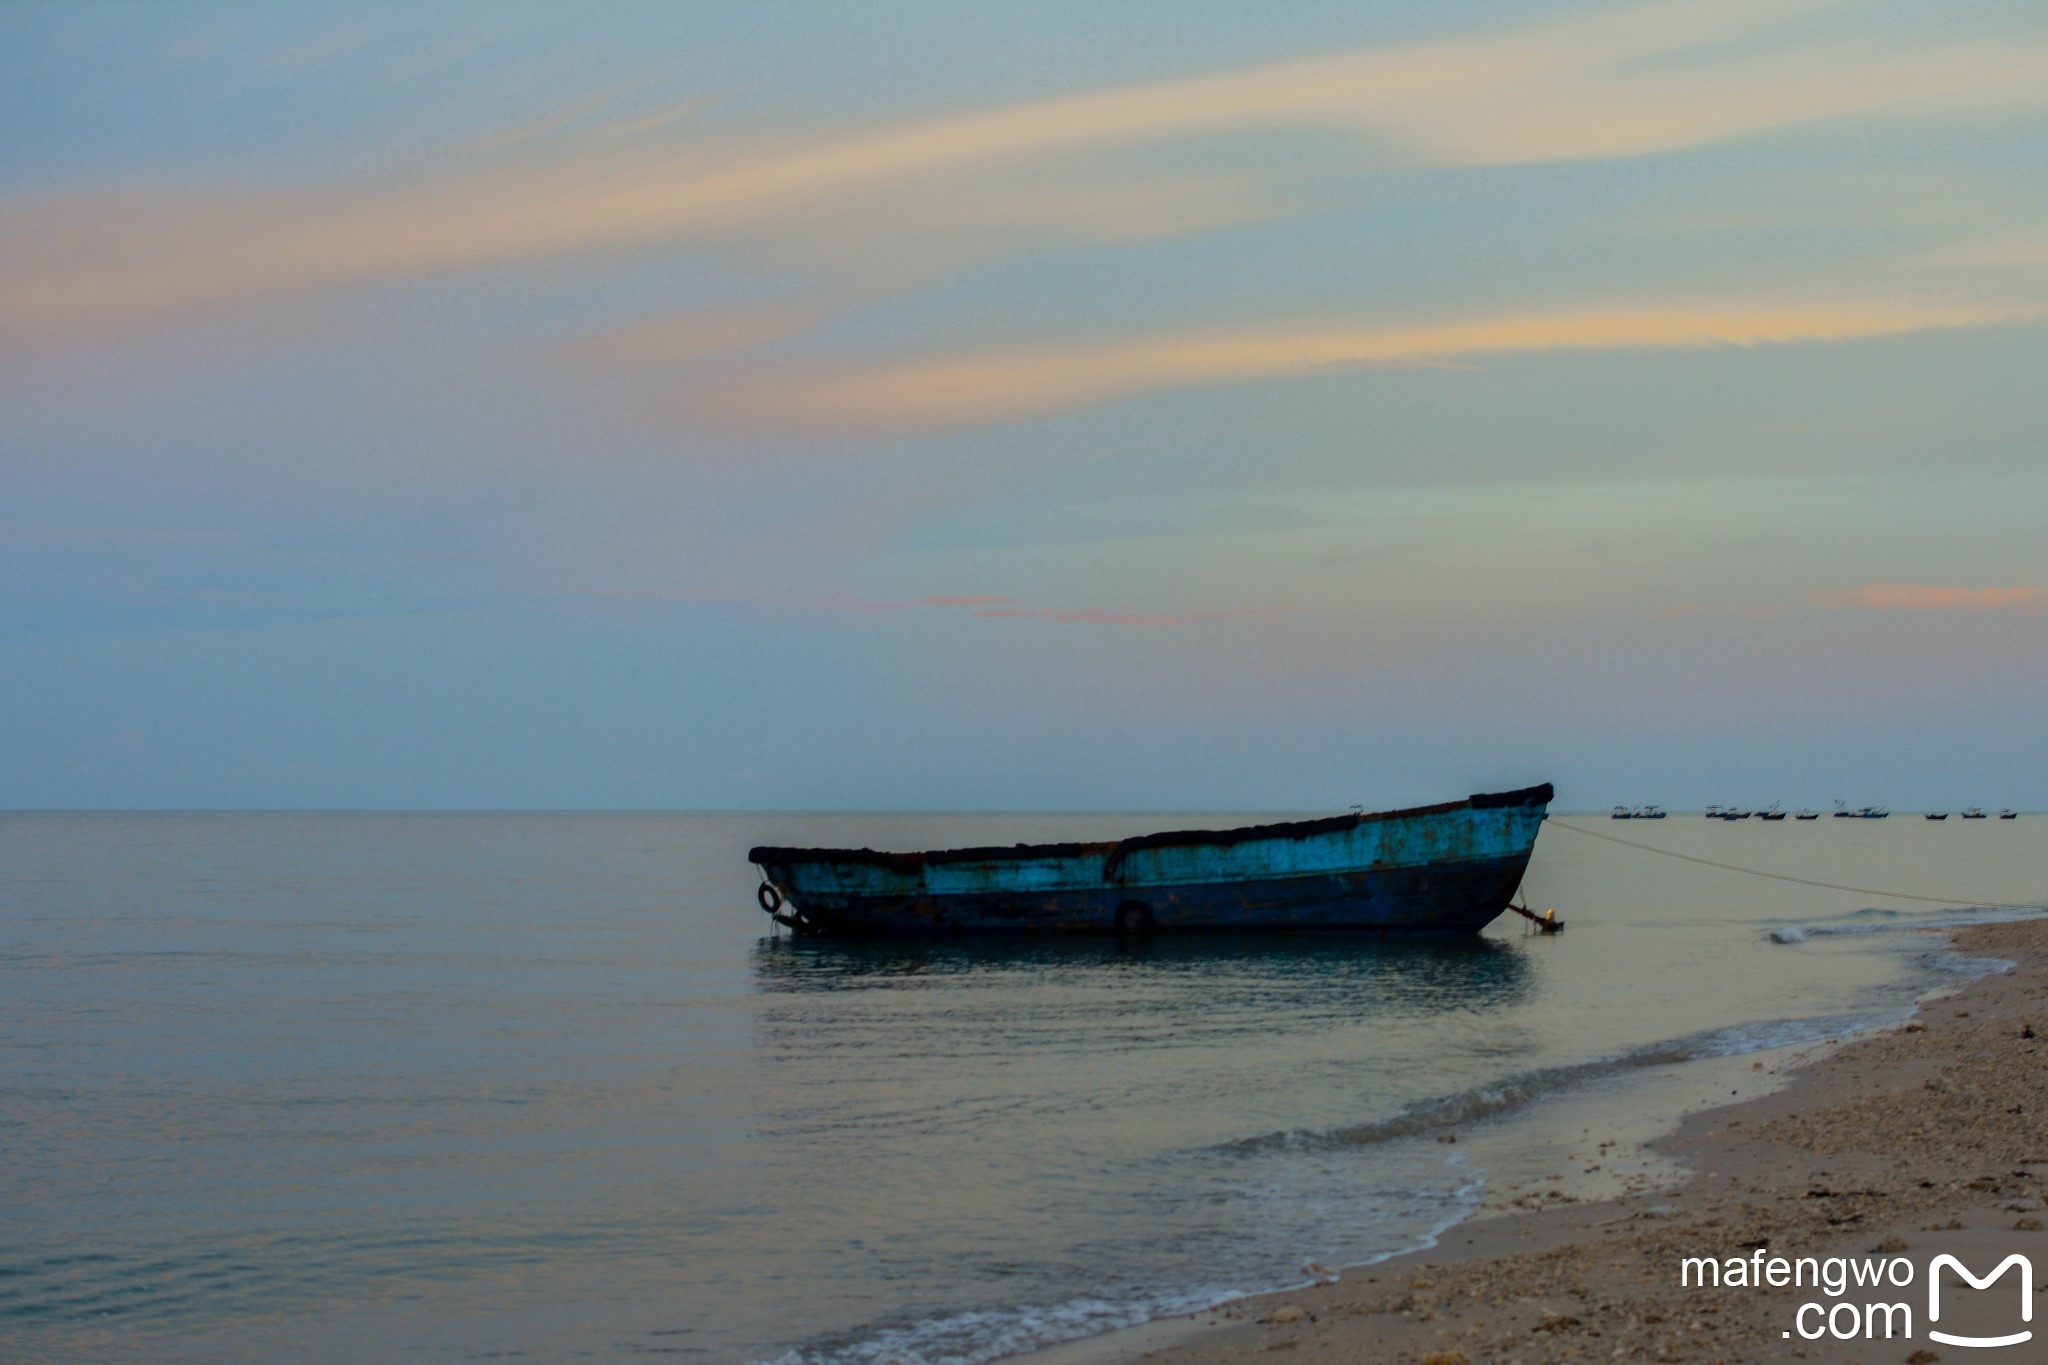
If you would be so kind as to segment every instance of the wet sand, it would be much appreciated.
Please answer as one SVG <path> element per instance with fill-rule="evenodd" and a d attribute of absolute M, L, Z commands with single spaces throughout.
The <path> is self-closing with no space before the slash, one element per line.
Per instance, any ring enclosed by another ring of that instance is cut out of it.
<path fill-rule="evenodd" d="M 1685 1362 L 1788 1360 L 1913 1362 L 2048 1358 L 2048 1312 L 2020 1321 L 2018 1296 L 2048 1307 L 2048 1213 L 2048 920 L 1975 927 L 1954 935 L 1960 952 L 2017 964 L 1928 1003 L 1912 1021 L 1847 1042 L 1768 1059 L 1738 1059 L 1751 1078 L 1700 1072 L 1738 1100 L 1693 1114 L 1647 1145 L 1638 1141 L 1642 1116 L 1610 1104 L 1590 1106 L 1575 1140 L 1523 1155 L 1524 1172 L 1499 1186 L 1485 1215 L 1452 1228 L 1437 1247 L 1333 1276 L 1310 1288 L 1236 1301 L 1208 1312 L 1033 1355 L 1043 1365 L 1104 1365 L 1141 1360 L 1197 1365 L 1275 1354 L 1300 1362 L 1415 1362 L 1436 1365 L 1614 1360 Z M 1686 1258 L 1853 1257 L 1893 1277 L 1878 1288 L 1680 1286 Z M 1979 1294 L 1947 1274 L 1939 1323 L 1928 1322 L 1928 1261 L 1946 1252 L 1983 1275 L 2014 1251 L 2031 1258 L 2034 1283 L 2021 1288 L 2012 1272 Z M 1866 1324 L 1850 1341 L 1824 1330 L 1826 1312 L 1877 1302 L 1909 1305 L 1911 1337 Z M 2034 1328 L 2032 1344 L 1986 1351 L 1930 1341 L 1929 1329 L 1986 1337 Z"/>

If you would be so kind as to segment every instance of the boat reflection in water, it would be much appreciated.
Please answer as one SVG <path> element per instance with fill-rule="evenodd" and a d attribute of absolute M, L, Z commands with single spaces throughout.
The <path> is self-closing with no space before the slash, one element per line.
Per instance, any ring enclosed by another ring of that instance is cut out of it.
<path fill-rule="evenodd" d="M 1530 986 L 1528 961 L 1515 944 L 1485 937 L 1383 939 L 1373 934 L 1234 933 L 1129 939 L 1035 938 L 999 934 L 933 938 L 840 939 L 799 936 L 762 937 L 751 953 L 757 988 L 775 994 L 952 987 L 972 987 L 983 1001 L 1020 1000 L 1040 987 L 1055 988 L 1066 1006 L 1122 1012 L 1133 1003 L 1132 991 L 1186 992 L 1189 1010 L 1225 1014 L 1224 999 L 1284 1019 L 1291 1007 L 1319 1016 L 1337 1010 L 1348 1023 L 1372 1014 L 1484 1009 L 1521 1003 Z M 1094 1005 L 1082 1005 L 1096 991 L 1102 996 Z"/>

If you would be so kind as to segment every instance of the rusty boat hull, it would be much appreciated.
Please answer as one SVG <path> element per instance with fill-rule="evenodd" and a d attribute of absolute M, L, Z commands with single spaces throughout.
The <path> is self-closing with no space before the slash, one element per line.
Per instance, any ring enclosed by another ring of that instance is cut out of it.
<path fill-rule="evenodd" d="M 926 936 L 952 934 L 1123 934 L 1184 931 L 1317 931 L 1446 936 L 1475 934 L 1505 910 L 1521 880 L 1554 790 L 1547 784 L 1438 805 L 1215 831 L 1171 831 L 1118 841 L 958 849 L 916 853 L 763 846 L 749 851 L 763 878 L 762 906 L 799 932 L 848 937 Z"/>

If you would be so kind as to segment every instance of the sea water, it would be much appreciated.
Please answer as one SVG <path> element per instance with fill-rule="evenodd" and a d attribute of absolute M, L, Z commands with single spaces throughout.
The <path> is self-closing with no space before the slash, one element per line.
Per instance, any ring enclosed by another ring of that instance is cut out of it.
<path fill-rule="evenodd" d="M 1581 830 L 1788 876 L 1993 905 L 2041 903 L 2048 883 L 2040 820 L 1741 822 L 1560 817 L 1541 834 L 1525 890 L 1571 926 L 1549 939 L 1507 916 L 1477 940 L 1440 944 L 1270 937 L 994 944 L 793 942 L 757 911 L 745 849 L 756 843 L 916 848 L 1123 835 L 1273 817 L 1223 815 L 176 814 L 0 814 L 0 1356 L 13 1360 L 682 1359 L 805 1362 L 981 1362 L 1421 1245 L 1474 1208 L 1489 1186 L 1477 1146 L 1436 1141 L 1447 1130 L 1510 1129 L 1533 1107 L 1698 1059 L 1827 1036 L 1901 1016 L 1944 966 L 1940 939 L 1870 930 L 1959 918 L 1953 908 L 1748 876 L 1594 838 Z"/>

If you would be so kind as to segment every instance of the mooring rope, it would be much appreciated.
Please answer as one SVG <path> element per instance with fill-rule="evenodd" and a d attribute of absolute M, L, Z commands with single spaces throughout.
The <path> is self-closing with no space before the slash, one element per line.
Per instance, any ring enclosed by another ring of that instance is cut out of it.
<path fill-rule="evenodd" d="M 1544 822 L 1581 834 L 1676 859 L 1759 877 L 1846 892 L 1949 906 L 1994 909 L 2031 909 L 2039 906 L 2020 903 L 1992 903 L 1979 898 L 1943 898 L 1879 889 L 1853 886 L 1775 873 L 1680 853 L 1574 825 L 1551 816 Z"/>

